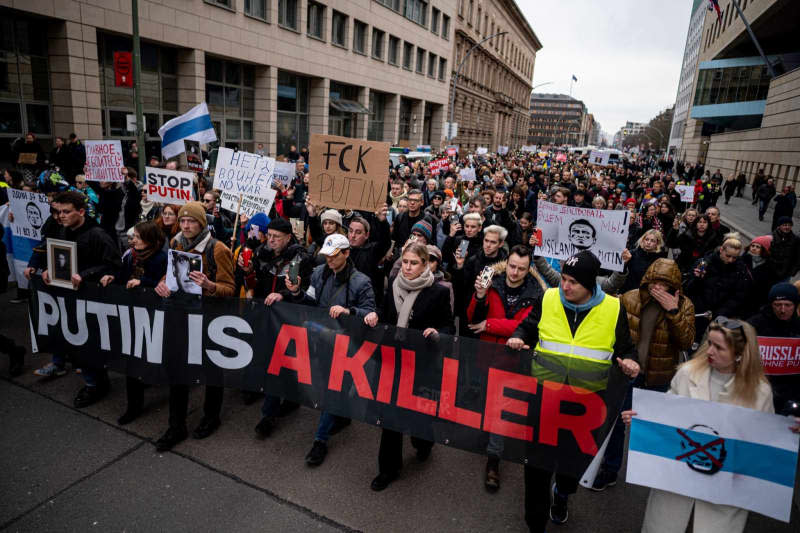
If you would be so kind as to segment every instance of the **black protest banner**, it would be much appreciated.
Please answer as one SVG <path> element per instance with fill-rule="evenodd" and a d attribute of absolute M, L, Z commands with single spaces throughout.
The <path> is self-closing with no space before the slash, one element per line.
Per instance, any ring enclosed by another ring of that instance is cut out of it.
<path fill-rule="evenodd" d="M 46 286 L 39 279 L 33 280 L 30 302 L 31 321 L 40 350 L 69 354 L 82 365 L 104 366 L 153 384 L 201 383 L 269 393 L 337 414 L 477 453 L 485 453 L 490 432 L 504 437 L 503 458 L 580 476 L 605 438 L 621 405 L 628 383 L 616 367 L 606 366 L 608 376 L 592 392 L 578 386 L 554 382 L 552 373 L 531 374 L 531 354 L 511 351 L 501 345 L 445 335 L 426 340 L 419 331 L 381 325 L 372 329 L 353 317 L 331 319 L 326 310 L 284 303 L 266 307 L 259 301 L 175 296 L 164 300 L 149 290 L 85 284 L 77 291 Z"/>

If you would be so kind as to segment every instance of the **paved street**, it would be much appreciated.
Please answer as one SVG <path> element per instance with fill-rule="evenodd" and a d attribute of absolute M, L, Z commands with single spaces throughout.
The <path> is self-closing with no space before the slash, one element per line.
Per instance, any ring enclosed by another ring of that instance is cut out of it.
<path fill-rule="evenodd" d="M 763 221 L 758 221 L 758 210 L 757 205 L 752 205 L 750 186 L 745 189 L 744 198 L 731 198 L 730 204 L 725 205 L 724 200 L 724 196 L 720 198 L 717 205 L 720 209 L 721 217 L 723 221 L 733 229 L 740 232 L 749 239 L 758 236 L 771 234 L 771 224 L 774 212 L 772 208 L 774 201 L 772 201 Z M 794 213 L 794 228 L 795 232 L 800 231 L 800 210 L 796 209 Z"/>
<path fill-rule="evenodd" d="M 47 382 L 29 373 L 49 359 L 45 354 L 26 358 L 26 375 L 9 381 L 4 357 L 0 363 L 0 530 L 17 531 L 151 530 L 202 531 L 524 531 L 522 469 L 519 465 L 503 464 L 501 492 L 492 496 L 482 489 L 484 457 L 436 445 L 428 464 L 417 463 L 409 446 L 405 449 L 407 463 L 399 480 L 383 493 L 373 493 L 368 486 L 376 472 L 379 430 L 357 422 L 332 439 L 328 460 L 318 469 L 307 468 L 302 459 L 309 449 L 318 414 L 305 408 L 284 421 L 278 432 L 265 442 L 254 439 L 253 427 L 259 419 L 259 404 L 245 406 L 238 391 L 228 391 L 223 410 L 223 427 L 206 441 L 187 440 L 170 453 L 156 454 L 152 444 L 167 426 L 167 389 L 159 386 L 146 391 L 147 414 L 123 430 L 114 423 L 125 408 L 124 378 L 113 374 L 111 397 L 83 411 L 72 408 L 72 399 L 81 382 L 75 374 Z M 640 528 L 648 489 L 621 483 L 602 494 L 581 489 L 571 500 L 569 522 L 563 526 L 550 525 L 548 532 L 634 532 Z M 28 345 L 25 308 L 9 304 L 7 294 L 0 297 L 0 328 Z M 785 533 L 800 531 L 800 515 L 795 508 L 791 525 L 751 514 L 747 532 Z M 190 428 L 199 421 L 202 391 L 197 389 L 191 398 Z"/>

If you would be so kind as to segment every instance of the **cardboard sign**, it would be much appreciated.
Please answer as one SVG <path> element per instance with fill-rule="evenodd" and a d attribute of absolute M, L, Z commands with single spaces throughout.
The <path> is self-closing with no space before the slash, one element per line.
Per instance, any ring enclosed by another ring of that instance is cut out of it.
<path fill-rule="evenodd" d="M 309 170 L 310 169 L 309 194 L 315 203 L 330 208 L 360 210 L 374 212 L 386 202 L 387 188 L 387 170 L 389 162 L 390 143 L 369 141 L 329 135 L 314 134 L 311 138 Z"/>
<path fill-rule="evenodd" d="M 124 182 L 124 177 L 122 170 L 124 166 L 122 149 L 120 140 L 109 140 L 95 141 L 89 140 L 84 142 L 86 153 L 86 163 L 85 172 L 86 180 L 90 181 L 107 182 Z"/>
<path fill-rule="evenodd" d="M 262 213 L 269 214 L 273 204 L 277 191 L 273 189 L 269 189 L 271 192 L 271 197 L 265 198 L 243 195 L 240 209 L 240 213 L 244 213 L 249 218 L 258 213 Z M 239 204 L 239 195 L 223 191 L 220 198 L 222 208 L 235 213 Z"/>
<path fill-rule="evenodd" d="M 630 213 L 626 210 L 607 210 L 580 208 L 555 204 L 539 199 L 536 226 L 542 233 L 542 238 L 537 249 L 538 255 L 558 259 L 566 259 L 583 250 L 590 250 L 601 262 L 602 268 L 622 272 L 624 265 L 621 255 L 625 248 L 628 234 Z"/>
<path fill-rule="evenodd" d="M 275 193 L 271 186 L 276 162 L 274 158 L 263 156 L 241 151 L 235 152 L 229 148 L 222 147 L 218 149 L 213 188 L 232 193 L 238 198 L 239 194 L 267 199 L 271 197 L 274 199 Z"/>
<path fill-rule="evenodd" d="M 694 198 L 695 190 L 693 185 L 678 185 L 674 188 L 680 193 L 681 198 L 681 202 L 692 203 L 694 202 Z"/>
<path fill-rule="evenodd" d="M 295 177 L 298 164 L 289 162 L 276 162 L 273 177 L 273 183 L 280 183 L 284 188 L 288 188 Z"/>
<path fill-rule="evenodd" d="M 44 223 L 50 215 L 50 207 L 46 195 L 38 193 L 7 188 L 11 212 L 13 215 L 13 222 L 9 222 L 12 234 L 18 236 L 36 240 L 41 240 L 41 229 Z"/>
<path fill-rule="evenodd" d="M 38 154 L 34 152 L 30 152 L 26 153 L 20 153 L 18 157 L 17 164 L 24 165 L 33 165 L 37 164 L 37 158 Z"/>
<path fill-rule="evenodd" d="M 462 181 L 475 181 L 476 179 L 475 169 L 471 167 L 462 169 L 459 174 Z"/>
<path fill-rule="evenodd" d="M 150 167 L 146 167 L 146 179 L 145 184 L 148 200 L 160 203 L 178 205 L 182 205 L 193 200 L 193 190 L 194 174 L 190 172 L 186 172 Z"/>
<path fill-rule="evenodd" d="M 768 375 L 783 375 L 800 374 L 800 338 L 763 337 L 759 335 L 758 342 L 764 373 Z"/>
<path fill-rule="evenodd" d="M 449 164 L 449 159 L 445 158 L 440 158 L 442 159 L 433 160 L 428 163 L 428 166 L 430 170 L 432 175 L 438 175 L 442 169 L 446 169 Z"/>
<path fill-rule="evenodd" d="M 203 172 L 203 159 L 199 141 L 194 140 L 184 139 L 185 153 L 188 168 L 193 171 L 198 172 Z"/>

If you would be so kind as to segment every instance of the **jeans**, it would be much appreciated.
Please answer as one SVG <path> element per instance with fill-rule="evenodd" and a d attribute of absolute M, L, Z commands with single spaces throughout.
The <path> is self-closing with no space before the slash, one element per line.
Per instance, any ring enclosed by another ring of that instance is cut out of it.
<path fill-rule="evenodd" d="M 490 434 L 488 443 L 486 451 L 488 456 L 494 456 L 500 458 L 504 450 L 504 438 L 502 435 Z"/>
<path fill-rule="evenodd" d="M 52 356 L 52 363 L 59 368 L 62 369 L 64 368 L 66 363 L 66 359 L 64 355 L 59 353 L 53 353 Z"/>
<path fill-rule="evenodd" d="M 337 417 L 334 415 L 326 411 L 321 411 L 320 417 L 316 434 L 314 439 L 326 443 L 327 443 L 330 437 L 330 433 L 335 423 Z"/>
<path fill-rule="evenodd" d="M 262 417 L 267 418 L 273 418 L 278 416 L 279 410 L 281 403 L 281 398 L 276 396 L 269 395 L 265 395 L 264 400 L 262 404 L 261 411 Z"/>
<path fill-rule="evenodd" d="M 551 481 L 554 473 L 548 470 L 528 466 L 524 466 L 525 492 L 525 520 L 531 532 L 544 533 L 549 518 Z M 556 487 L 559 495 L 566 496 L 576 493 L 578 484 L 577 478 L 555 473 Z"/>
<path fill-rule="evenodd" d="M 95 387 L 99 385 L 107 386 L 109 382 L 108 374 L 106 368 L 88 367 L 82 367 L 82 375 L 84 382 L 87 387 Z"/>
<path fill-rule="evenodd" d="M 759 220 L 762 220 L 767 210 L 769 204 L 769 200 L 758 199 L 758 203 L 759 207 L 758 210 Z"/>

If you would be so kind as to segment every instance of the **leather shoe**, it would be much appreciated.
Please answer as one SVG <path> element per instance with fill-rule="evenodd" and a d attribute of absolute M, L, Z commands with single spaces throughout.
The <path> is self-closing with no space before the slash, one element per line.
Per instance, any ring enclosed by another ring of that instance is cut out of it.
<path fill-rule="evenodd" d="M 108 392 L 108 386 L 85 386 L 80 389 L 74 400 L 74 406 L 77 408 L 83 408 L 94 404 L 106 396 Z"/>
<path fill-rule="evenodd" d="M 193 438 L 198 439 L 204 439 L 213 434 L 217 429 L 220 425 L 220 420 L 217 418 L 211 418 L 203 417 L 200 423 L 194 431 L 193 434 Z"/>
<path fill-rule="evenodd" d="M 276 426 L 278 421 L 273 417 L 263 417 L 260 422 L 256 425 L 255 430 L 256 434 L 261 438 L 265 438 L 269 437 Z"/>
<path fill-rule="evenodd" d="M 169 451 L 176 445 L 187 438 L 188 432 L 185 427 L 177 428 L 170 427 L 162 437 L 155 443 L 156 451 L 161 452 Z"/>
<path fill-rule="evenodd" d="M 137 409 L 131 409 L 129 408 L 124 414 L 119 417 L 117 421 L 118 425 L 125 425 L 131 423 L 141 415 L 141 410 Z"/>
<path fill-rule="evenodd" d="M 391 482 L 398 478 L 398 473 L 388 473 L 380 472 L 372 481 L 370 486 L 372 490 L 378 492 L 383 490 L 387 488 Z"/>

